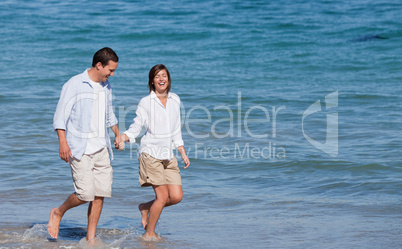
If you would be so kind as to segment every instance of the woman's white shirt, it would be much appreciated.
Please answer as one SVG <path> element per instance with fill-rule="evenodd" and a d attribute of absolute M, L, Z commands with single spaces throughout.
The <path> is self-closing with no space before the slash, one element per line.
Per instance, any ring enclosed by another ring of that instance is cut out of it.
<path fill-rule="evenodd" d="M 174 93 L 168 93 L 166 108 L 163 105 L 153 90 L 149 95 L 141 99 L 137 107 L 136 116 L 133 121 L 128 130 L 124 132 L 130 140 L 130 143 L 135 143 L 135 139 L 140 133 L 143 126 L 146 128 L 146 132 L 142 138 L 139 150 L 139 153 L 146 153 L 157 159 L 164 160 L 171 160 L 173 157 L 173 149 L 183 145 L 181 130 L 180 105 L 180 98 Z"/>

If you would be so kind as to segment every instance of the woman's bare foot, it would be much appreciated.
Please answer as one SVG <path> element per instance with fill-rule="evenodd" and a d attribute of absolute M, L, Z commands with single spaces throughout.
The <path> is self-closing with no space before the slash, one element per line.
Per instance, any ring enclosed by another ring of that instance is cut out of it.
<path fill-rule="evenodd" d="M 145 232 L 142 236 L 142 238 L 146 241 L 159 241 L 162 239 L 154 233 L 151 235 L 147 232 Z"/>
<path fill-rule="evenodd" d="M 101 240 L 101 239 L 97 237 L 90 239 L 88 239 L 85 237 L 81 239 L 79 243 L 79 247 L 77 248 L 88 249 L 100 249 L 109 248 L 106 243 Z"/>
<path fill-rule="evenodd" d="M 56 239 L 58 238 L 59 228 L 62 216 L 58 215 L 58 208 L 53 208 L 50 213 L 50 216 L 47 228 L 48 228 L 48 232 L 52 238 Z"/>
<path fill-rule="evenodd" d="M 142 220 L 142 224 L 144 229 L 146 229 L 146 228 L 148 221 L 148 216 L 149 210 L 144 207 L 145 206 L 144 204 L 140 204 L 138 207 L 139 211 L 141 212 Z"/>

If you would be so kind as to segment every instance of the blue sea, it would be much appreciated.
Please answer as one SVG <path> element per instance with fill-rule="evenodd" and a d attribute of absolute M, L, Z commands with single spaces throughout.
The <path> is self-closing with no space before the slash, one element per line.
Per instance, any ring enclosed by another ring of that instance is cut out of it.
<path fill-rule="evenodd" d="M 49 240 L 46 227 L 51 209 L 61 204 L 74 190 L 69 166 L 58 157 L 58 138 L 51 125 L 62 85 L 71 77 L 90 67 L 93 54 L 104 46 L 113 47 L 120 59 L 115 75 L 109 79 L 113 88 L 114 108 L 122 133 L 132 123 L 139 100 L 148 94 L 147 82 L 149 69 L 156 64 L 165 64 L 171 72 L 172 91 L 180 96 L 182 103 L 182 134 L 192 166 L 185 170 L 180 159 L 184 198 L 180 204 L 164 209 L 156 230 L 163 239 L 159 242 L 146 242 L 141 239 L 143 232 L 138 205 L 155 197 L 151 188 L 140 188 L 138 181 L 138 144 L 127 145 L 123 152 L 115 151 L 113 197 L 106 200 L 97 231 L 100 248 L 402 248 L 402 242 L 402 56 L 402 1 L 380 0 L 333 1 L 323 0 L 245 1 L 92 1 L 2 0 L 0 4 L 0 54 L 1 86 L 0 101 L 2 112 L 0 126 L 0 248 L 85 248 L 87 204 L 67 212 L 62 221 L 58 241 Z"/>

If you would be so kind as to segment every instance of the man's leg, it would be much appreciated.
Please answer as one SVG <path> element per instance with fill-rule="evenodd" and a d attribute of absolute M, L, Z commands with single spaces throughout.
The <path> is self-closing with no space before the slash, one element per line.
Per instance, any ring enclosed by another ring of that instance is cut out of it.
<path fill-rule="evenodd" d="M 67 211 L 70 209 L 80 205 L 86 203 L 86 201 L 79 200 L 75 194 L 76 193 L 74 193 L 70 195 L 60 207 L 54 208 L 51 211 L 49 220 L 48 225 L 48 231 L 51 237 L 56 239 L 58 238 L 59 228 L 61 220 L 65 213 Z"/>
<path fill-rule="evenodd" d="M 87 241 L 92 241 L 95 237 L 96 230 L 97 226 L 101 213 L 103 207 L 103 203 L 104 197 L 99 197 L 95 196 L 95 200 L 91 202 L 90 203 L 88 209 L 88 220 L 87 235 L 86 237 Z"/>

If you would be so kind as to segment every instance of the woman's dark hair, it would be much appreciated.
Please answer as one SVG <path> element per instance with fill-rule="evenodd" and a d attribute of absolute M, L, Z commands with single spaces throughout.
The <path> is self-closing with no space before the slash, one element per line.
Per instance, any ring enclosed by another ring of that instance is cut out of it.
<path fill-rule="evenodd" d="M 107 66 L 110 60 L 117 63 L 119 59 L 117 55 L 112 49 L 108 47 L 104 47 L 96 52 L 93 57 L 92 66 L 93 67 L 95 67 L 98 62 L 102 62 L 101 63 L 103 67 Z"/>
<path fill-rule="evenodd" d="M 149 80 L 148 84 L 150 93 L 151 91 L 155 91 L 155 87 L 153 83 L 153 81 L 154 77 L 161 71 L 165 69 L 168 77 L 168 83 L 169 83 L 167 87 L 167 92 L 168 94 L 171 88 L 171 79 L 169 71 L 166 67 L 166 66 L 162 64 L 159 64 L 152 67 L 149 73 Z"/>

